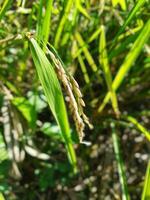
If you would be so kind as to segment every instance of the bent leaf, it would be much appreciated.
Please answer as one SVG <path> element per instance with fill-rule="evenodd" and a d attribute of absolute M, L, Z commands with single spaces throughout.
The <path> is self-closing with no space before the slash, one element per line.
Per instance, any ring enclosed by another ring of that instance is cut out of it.
<path fill-rule="evenodd" d="M 70 129 L 67 114 L 65 105 L 60 85 L 54 70 L 43 51 L 38 44 L 35 39 L 31 38 L 30 39 L 30 46 L 31 52 L 34 62 L 39 78 L 39 79 L 41 83 L 46 97 L 51 110 L 57 122 L 60 127 L 62 134 L 63 137 L 65 141 L 67 151 L 71 162 L 74 168 L 74 171 L 76 171 L 76 156 L 73 147 L 70 133 Z"/>

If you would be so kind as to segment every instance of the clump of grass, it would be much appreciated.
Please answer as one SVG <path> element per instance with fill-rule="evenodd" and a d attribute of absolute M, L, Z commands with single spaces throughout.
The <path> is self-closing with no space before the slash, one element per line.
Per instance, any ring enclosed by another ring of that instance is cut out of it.
<path fill-rule="evenodd" d="M 134 43 L 131 49 L 126 57 L 124 61 L 120 67 L 114 79 L 112 86 L 115 91 L 119 88 L 125 77 L 125 76 L 129 70 L 130 70 L 133 65 L 133 64 L 139 55 L 144 45 L 150 36 L 150 21 L 149 19 L 141 31 L 138 37 Z M 99 112 L 101 112 L 102 111 L 109 100 L 110 96 L 110 93 L 108 93 L 105 97 L 103 102 L 99 108 Z"/>

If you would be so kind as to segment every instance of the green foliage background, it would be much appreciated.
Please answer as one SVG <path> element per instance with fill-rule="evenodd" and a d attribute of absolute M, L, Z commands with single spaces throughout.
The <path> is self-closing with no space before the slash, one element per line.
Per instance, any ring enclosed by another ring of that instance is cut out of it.
<path fill-rule="evenodd" d="M 38 200 L 61 199 L 82 200 L 86 199 L 93 200 L 99 199 L 148 200 L 150 188 L 149 158 L 150 150 L 149 146 L 150 136 L 150 45 L 150 5 L 148 0 L 117 0 L 108 1 L 100 0 L 38 0 L 32 1 L 20 0 L 16 1 L 0 0 L 0 107 L 1 111 L 0 120 L 0 199 L 19 200 Z M 48 54 L 48 47 L 63 64 L 65 72 L 75 77 L 80 87 L 86 106 L 84 110 L 94 127 L 91 131 L 85 127 L 85 144 L 80 144 L 78 136 L 66 96 L 66 91 L 61 82 L 57 77 L 55 64 Z"/>

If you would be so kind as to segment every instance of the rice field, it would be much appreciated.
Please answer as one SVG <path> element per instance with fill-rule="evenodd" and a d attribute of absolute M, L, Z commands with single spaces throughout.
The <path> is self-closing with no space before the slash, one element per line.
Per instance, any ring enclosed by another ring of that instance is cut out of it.
<path fill-rule="evenodd" d="M 54 199 L 67 200 L 150 200 L 150 67 L 150 0 L 54 0 L 16 0 L 0 0 L 0 126 L 0 200 L 50 200 Z"/>

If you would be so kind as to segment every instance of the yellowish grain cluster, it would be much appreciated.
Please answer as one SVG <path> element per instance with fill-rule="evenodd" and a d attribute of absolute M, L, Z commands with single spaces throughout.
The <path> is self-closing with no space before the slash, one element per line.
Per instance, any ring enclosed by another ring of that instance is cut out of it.
<path fill-rule="evenodd" d="M 83 107 L 85 107 L 85 104 L 83 100 L 83 96 L 79 88 L 79 86 L 75 79 L 69 74 L 65 72 L 63 65 L 60 60 L 60 59 L 55 56 L 52 52 L 48 50 L 48 52 L 51 58 L 54 63 L 56 68 L 56 72 L 59 79 L 62 83 L 65 89 L 67 95 L 66 99 L 69 105 L 69 107 L 71 111 L 78 135 L 79 135 L 79 140 L 81 144 L 83 141 L 84 136 L 85 122 L 89 127 L 91 130 L 92 126 L 89 121 L 88 117 L 84 114 Z"/>

